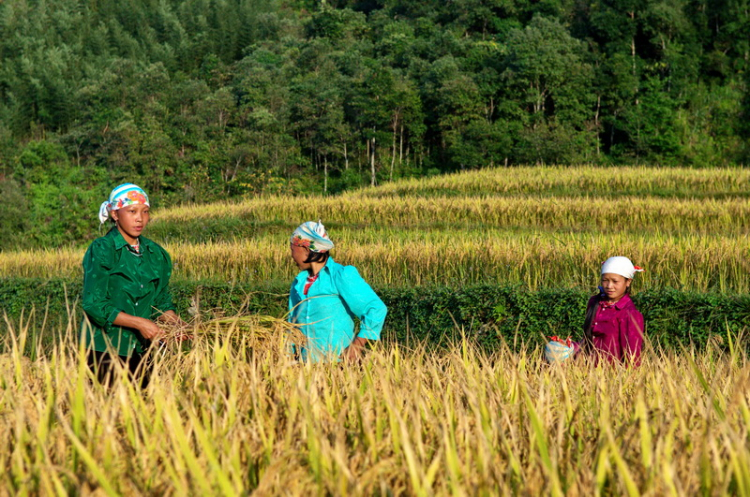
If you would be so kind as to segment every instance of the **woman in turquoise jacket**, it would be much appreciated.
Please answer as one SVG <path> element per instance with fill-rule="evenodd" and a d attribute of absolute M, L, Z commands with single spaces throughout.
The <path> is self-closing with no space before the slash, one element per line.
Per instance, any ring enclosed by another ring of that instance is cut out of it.
<path fill-rule="evenodd" d="M 289 301 L 289 321 L 298 325 L 307 341 L 294 347 L 294 352 L 303 361 L 318 362 L 324 360 L 337 360 L 342 356 L 345 360 L 354 361 L 359 359 L 366 344 L 379 339 L 387 312 L 386 306 L 353 266 L 343 266 L 335 262 L 329 253 L 334 245 L 328 236 L 324 227 L 320 222 L 305 222 L 293 232 L 290 241 L 291 257 L 301 271 L 291 285 Z M 360 322 L 359 330 L 355 333 L 355 318 Z"/>

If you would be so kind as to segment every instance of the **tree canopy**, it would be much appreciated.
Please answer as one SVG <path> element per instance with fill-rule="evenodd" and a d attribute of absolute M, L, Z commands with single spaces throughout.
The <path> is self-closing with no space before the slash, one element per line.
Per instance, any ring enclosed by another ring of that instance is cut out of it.
<path fill-rule="evenodd" d="M 126 180 L 142 184 L 157 204 L 208 201 L 268 192 L 333 192 L 397 178 L 506 164 L 642 163 L 704 167 L 747 164 L 750 154 L 750 0 L 592 0 L 586 3 L 556 0 L 160 0 L 7 0 L 0 3 L 0 179 L 2 223 L 0 248 L 42 242 L 55 244 L 91 236 L 95 209 L 113 185 Z"/>

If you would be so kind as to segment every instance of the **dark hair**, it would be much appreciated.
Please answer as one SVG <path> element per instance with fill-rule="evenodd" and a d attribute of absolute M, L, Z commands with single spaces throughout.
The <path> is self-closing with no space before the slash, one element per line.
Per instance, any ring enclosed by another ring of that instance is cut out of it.
<path fill-rule="evenodd" d="M 311 263 L 326 262 L 329 256 L 329 252 L 314 252 L 310 250 L 306 259 L 303 263 Z"/>
<path fill-rule="evenodd" d="M 603 289 L 600 287 L 598 292 L 590 301 L 586 314 L 583 326 L 584 337 L 583 346 L 584 351 L 588 352 L 593 350 L 593 322 L 600 303 L 604 297 Z"/>

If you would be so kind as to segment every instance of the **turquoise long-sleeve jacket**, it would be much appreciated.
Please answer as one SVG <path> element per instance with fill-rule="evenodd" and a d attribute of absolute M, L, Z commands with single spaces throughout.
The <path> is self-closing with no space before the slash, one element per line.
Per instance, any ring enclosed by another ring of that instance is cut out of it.
<path fill-rule="evenodd" d="M 329 257 L 327 263 L 321 270 L 305 297 L 304 290 L 308 275 L 307 271 L 300 272 L 291 285 L 289 301 L 289 321 L 298 324 L 306 339 L 306 343 L 296 349 L 302 360 L 316 362 L 323 360 L 336 360 L 345 348 L 349 346 L 356 336 L 378 341 L 387 313 L 387 307 L 353 266 L 342 266 Z M 360 329 L 355 337 L 355 318 L 360 319 Z"/>

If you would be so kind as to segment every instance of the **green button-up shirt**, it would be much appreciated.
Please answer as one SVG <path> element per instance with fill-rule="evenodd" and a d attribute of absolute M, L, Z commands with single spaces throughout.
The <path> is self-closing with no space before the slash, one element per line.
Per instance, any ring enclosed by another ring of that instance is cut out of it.
<path fill-rule="evenodd" d="M 165 312 L 175 309 L 168 287 L 172 266 L 170 256 L 160 245 L 140 236 L 140 253 L 134 253 L 117 228 L 112 228 L 106 235 L 93 241 L 83 259 L 84 278 L 83 299 L 84 317 L 81 332 L 82 338 L 88 348 L 103 352 L 108 350 L 108 343 L 122 356 L 127 356 L 135 352 L 141 355 L 151 343 L 142 337 L 135 329 L 112 325 L 119 312 L 153 320 Z"/>

